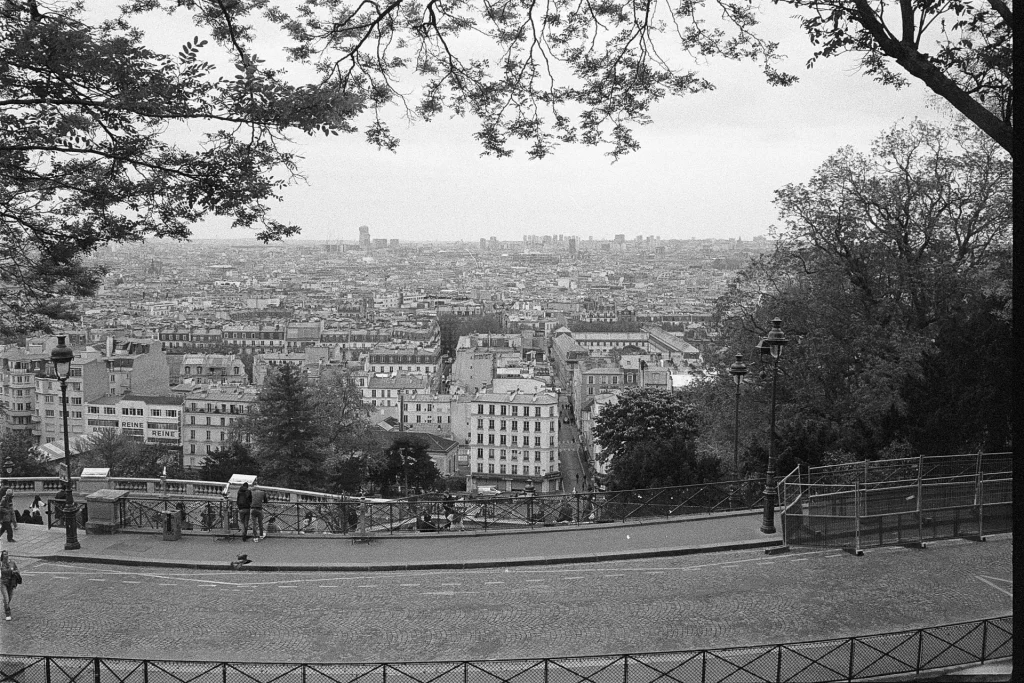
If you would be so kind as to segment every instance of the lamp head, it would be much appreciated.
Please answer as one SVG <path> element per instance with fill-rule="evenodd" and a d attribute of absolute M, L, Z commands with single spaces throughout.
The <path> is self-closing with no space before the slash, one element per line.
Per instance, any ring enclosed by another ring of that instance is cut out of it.
<path fill-rule="evenodd" d="M 65 343 L 65 336 L 60 335 L 57 337 L 58 343 L 51 353 L 51 360 L 56 378 L 62 382 L 67 380 L 70 375 L 72 361 L 74 357 L 74 353 Z"/>
<path fill-rule="evenodd" d="M 742 362 L 743 354 L 736 354 L 736 359 L 734 363 L 729 366 L 729 371 L 732 375 L 735 382 L 738 386 L 742 383 L 743 377 L 749 372 L 747 365 Z"/>
<path fill-rule="evenodd" d="M 783 347 L 789 342 L 780 326 L 782 322 L 780 318 L 776 317 L 772 322 L 772 327 L 767 336 L 760 341 L 759 347 L 762 354 L 770 353 L 773 359 L 778 360 L 782 354 Z"/>

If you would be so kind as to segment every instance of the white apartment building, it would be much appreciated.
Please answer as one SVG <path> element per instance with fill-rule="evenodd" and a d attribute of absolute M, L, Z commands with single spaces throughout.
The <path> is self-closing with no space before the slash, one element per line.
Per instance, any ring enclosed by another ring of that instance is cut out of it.
<path fill-rule="evenodd" d="M 114 429 L 121 433 L 148 444 L 160 444 L 180 449 L 181 443 L 182 400 L 178 396 L 144 396 L 130 394 L 122 396 L 104 396 L 86 403 L 86 436 L 107 429 Z"/>
<path fill-rule="evenodd" d="M 198 468 L 207 455 L 225 446 L 232 438 L 241 418 L 252 410 L 260 391 L 258 386 L 220 386 L 211 385 L 196 387 L 182 397 L 183 418 L 182 435 L 183 467 Z M 248 442 L 248 435 L 237 435 Z"/>
<path fill-rule="evenodd" d="M 486 390 L 478 392 L 470 401 L 469 426 L 470 473 L 467 484 L 471 490 L 473 486 L 491 485 L 505 491 L 524 488 L 527 479 L 534 481 L 538 491 L 556 489 L 559 469 L 558 450 L 558 433 L 559 411 L 558 396 L 554 391 L 544 389 L 533 394 L 516 390 L 499 393 Z"/>

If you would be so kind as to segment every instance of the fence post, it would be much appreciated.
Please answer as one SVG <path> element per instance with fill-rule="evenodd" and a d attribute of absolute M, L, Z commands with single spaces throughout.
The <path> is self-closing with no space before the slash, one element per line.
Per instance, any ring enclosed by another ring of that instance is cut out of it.
<path fill-rule="evenodd" d="M 978 483 L 978 530 L 979 540 L 984 540 L 983 512 L 984 510 L 984 481 L 983 474 L 980 473 Z"/>
<path fill-rule="evenodd" d="M 921 663 L 923 643 L 923 629 L 918 629 L 917 633 L 918 639 L 918 643 L 916 663 L 915 673 L 920 675 L 921 669 Z"/>
<path fill-rule="evenodd" d="M 855 482 L 854 500 L 855 514 L 855 550 L 854 552 L 859 554 L 861 552 L 860 533 L 861 530 L 860 525 L 860 490 L 859 483 Z"/>
<path fill-rule="evenodd" d="M 856 641 L 854 637 L 850 637 L 850 650 L 849 663 L 848 676 L 847 681 L 854 681 L 854 650 Z"/>
<path fill-rule="evenodd" d="M 623 683 L 628 683 L 629 680 L 628 675 L 628 668 L 629 654 L 623 656 Z"/>
<path fill-rule="evenodd" d="M 987 631 L 988 619 L 984 619 L 982 623 L 983 632 L 982 637 L 982 643 L 980 661 L 982 663 L 984 663 L 986 658 L 987 644 Z"/>
<path fill-rule="evenodd" d="M 777 658 L 776 683 L 781 683 L 782 658 L 783 646 L 778 644 L 777 649 L 778 656 Z"/>
<path fill-rule="evenodd" d="M 922 481 L 923 473 L 923 454 L 919 453 L 918 462 L 917 485 L 917 502 L 918 524 L 918 540 L 923 546 L 924 542 L 923 533 L 923 485 Z"/>

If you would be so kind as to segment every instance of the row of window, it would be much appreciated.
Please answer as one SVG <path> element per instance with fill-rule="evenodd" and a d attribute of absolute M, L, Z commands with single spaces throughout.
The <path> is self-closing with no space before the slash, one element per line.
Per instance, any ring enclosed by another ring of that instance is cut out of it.
<path fill-rule="evenodd" d="M 149 409 L 149 415 L 153 417 L 165 417 L 174 418 L 178 417 L 179 411 L 176 409 L 154 409 Z M 121 408 L 120 414 L 127 416 L 144 416 L 146 411 L 141 408 Z M 110 406 L 104 406 L 102 412 L 105 415 L 117 415 L 117 408 Z M 88 406 L 88 414 L 100 414 L 100 406 Z M 72 405 L 81 405 L 81 399 L 71 399 Z"/>
<path fill-rule="evenodd" d="M 499 414 L 503 416 L 510 414 L 515 417 L 519 414 L 518 410 L 521 406 L 515 405 L 509 406 L 505 404 L 500 404 L 496 409 L 496 404 L 488 404 L 486 408 L 486 414 L 491 415 Z M 534 406 L 533 417 L 542 417 L 542 406 Z M 523 411 L 522 414 L 525 418 L 530 416 L 530 406 L 522 406 Z M 478 406 L 477 414 L 481 415 L 485 414 L 485 405 L 481 403 Z M 553 405 L 548 407 L 548 417 L 555 417 L 555 408 Z M 512 408 L 509 414 L 509 408 Z"/>
<path fill-rule="evenodd" d="M 508 458 L 509 454 L 506 449 L 500 449 L 498 453 L 499 459 L 504 460 Z M 542 462 L 542 451 L 535 451 L 532 459 L 536 462 Z M 476 457 L 478 460 L 483 459 L 485 455 L 485 449 L 478 447 Z M 522 460 L 525 462 L 530 460 L 531 455 L 530 451 L 522 451 Z M 486 455 L 487 459 L 495 459 L 495 449 L 489 448 Z M 513 449 L 510 456 L 512 460 L 518 460 L 520 451 Z M 549 452 L 549 462 L 555 462 L 555 452 Z"/>
<path fill-rule="evenodd" d="M 533 476 L 541 476 L 541 466 L 533 466 Z M 515 475 L 519 474 L 518 465 L 512 463 L 511 468 L 511 474 Z M 495 473 L 495 466 L 492 462 L 487 465 L 487 472 L 491 474 Z M 477 463 L 477 473 L 484 473 L 484 463 Z M 530 475 L 530 467 L 524 464 L 522 471 L 523 475 Z M 500 474 L 507 474 L 507 466 L 504 464 L 500 464 Z"/>
<path fill-rule="evenodd" d="M 518 435 L 512 435 L 510 443 L 505 434 L 498 434 L 499 439 L 496 442 L 494 434 L 488 434 L 486 443 L 490 445 L 507 445 L 518 446 Z M 542 437 L 534 436 L 533 447 L 542 447 Z M 477 444 L 485 444 L 484 434 L 477 432 Z M 549 447 L 555 447 L 556 436 L 549 436 Z M 522 445 L 525 447 L 530 445 L 529 441 L 529 437 L 524 435 Z"/>
<path fill-rule="evenodd" d="M 501 419 L 498 423 L 500 426 L 500 431 L 508 431 L 508 421 Z M 497 422 L 493 419 L 487 420 L 487 429 L 494 430 Z M 511 420 L 511 431 L 519 431 L 519 421 Z M 541 432 L 543 423 L 537 420 L 534 424 L 534 432 Z M 522 423 L 522 431 L 526 432 L 530 431 L 530 422 L 525 420 Z M 548 423 L 548 431 L 553 433 L 556 429 L 554 420 Z M 484 419 L 478 418 L 477 429 L 484 430 Z"/>

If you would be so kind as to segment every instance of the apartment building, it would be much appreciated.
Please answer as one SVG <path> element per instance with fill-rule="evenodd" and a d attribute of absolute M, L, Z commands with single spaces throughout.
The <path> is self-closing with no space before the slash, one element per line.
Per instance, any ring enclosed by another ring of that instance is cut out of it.
<path fill-rule="evenodd" d="M 121 396 L 104 396 L 86 403 L 86 436 L 107 429 L 112 429 L 144 443 L 164 445 L 180 451 L 181 439 L 182 401 L 179 396 L 146 396 L 130 394 Z"/>
<path fill-rule="evenodd" d="M 182 434 L 183 466 L 189 468 L 199 468 L 207 455 L 223 447 L 232 439 L 242 417 L 251 411 L 257 400 L 260 388 L 253 386 L 206 385 L 195 387 L 181 396 L 182 416 Z M 248 441 L 249 436 L 239 434 L 238 438 Z"/>
<path fill-rule="evenodd" d="M 248 380 L 243 361 L 235 354 L 184 354 L 181 358 L 177 374 L 171 378 L 171 383 L 176 384 L 180 382 L 191 382 L 195 384 L 247 384 Z"/>
<path fill-rule="evenodd" d="M 405 344 L 393 343 L 376 345 L 367 352 L 364 362 L 364 370 L 369 373 L 399 373 L 432 374 L 436 373 L 441 359 L 440 347 L 424 347 L 417 344 Z"/>
<path fill-rule="evenodd" d="M 11 346 L 0 352 L 0 404 L 3 408 L 0 423 L 8 430 L 32 433 L 35 427 L 36 389 L 36 376 L 46 374 L 49 370 L 49 353 L 30 352 L 21 347 Z"/>
<path fill-rule="evenodd" d="M 522 490 L 528 480 L 541 483 L 536 490 L 547 491 L 556 489 L 559 469 L 558 446 L 559 403 L 557 393 L 546 388 L 530 394 L 517 389 L 508 392 L 480 391 L 470 400 L 469 423 L 470 474 L 466 483 L 470 488 L 483 485 L 497 486 L 501 491 Z"/>
<path fill-rule="evenodd" d="M 93 432 L 87 422 L 85 405 L 104 396 L 109 396 L 109 379 L 106 359 L 96 348 L 88 347 L 72 348 L 74 355 L 67 384 L 68 412 L 68 441 L 73 451 L 77 450 L 81 440 Z M 35 377 L 35 403 L 33 433 L 39 445 L 53 444 L 54 448 L 48 449 L 51 453 L 63 455 L 64 424 L 61 414 L 61 403 L 62 399 L 59 381 L 53 377 L 52 368 L 48 367 Z"/>

